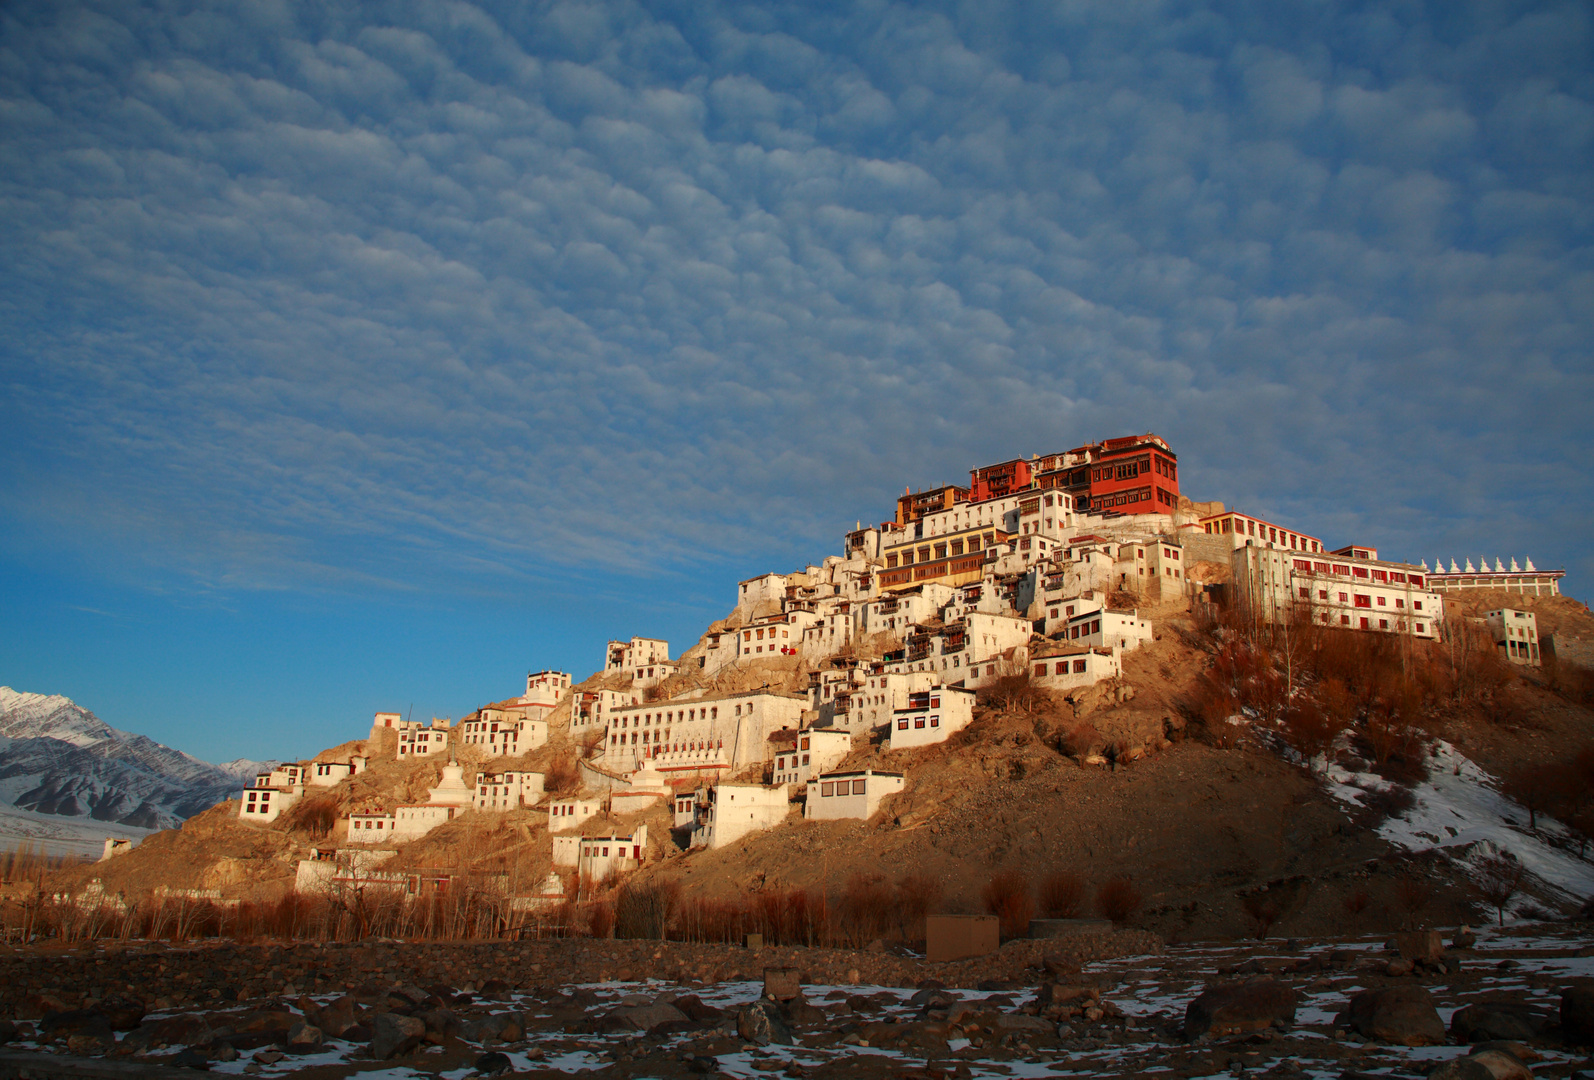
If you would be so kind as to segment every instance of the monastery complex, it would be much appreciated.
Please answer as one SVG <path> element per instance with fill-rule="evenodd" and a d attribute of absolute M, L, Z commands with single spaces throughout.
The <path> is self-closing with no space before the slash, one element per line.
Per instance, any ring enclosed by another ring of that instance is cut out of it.
<path fill-rule="evenodd" d="M 1336 546 L 1282 523 L 1182 495 L 1177 455 L 1164 439 L 1150 433 L 973 468 L 967 482 L 899 496 L 890 519 L 846 532 L 837 554 L 792 573 L 767 573 L 737 584 L 732 612 L 678 657 L 664 640 L 639 636 L 606 644 L 600 671 L 577 685 L 567 673 L 546 670 L 527 675 L 523 694 L 482 707 L 458 722 L 376 713 L 366 744 L 367 754 L 447 761 L 423 801 L 363 808 L 339 824 L 342 847 L 301 864 L 301 888 L 384 881 L 379 864 L 395 850 L 461 814 L 546 814 L 546 844 L 555 870 L 534 901 L 553 904 L 562 896 L 559 871 L 594 880 L 635 869 L 649 858 L 647 826 L 619 819 L 663 806 L 677 848 L 724 847 L 753 832 L 805 819 L 871 818 L 906 782 L 902 773 L 845 767 L 854 750 L 874 746 L 912 754 L 952 737 L 972 723 L 976 692 L 1013 678 L 1067 693 L 1120 677 L 1124 656 L 1154 638 L 1157 626 L 1143 612 L 1172 601 L 1242 607 L 1256 619 L 1432 640 L 1446 634 L 1445 597 L 1472 588 L 1503 588 L 1529 595 L 1555 594 L 1561 574 L 1518 565 L 1396 563 L 1361 545 Z M 312 791 L 360 776 L 372 759 L 355 755 L 344 761 L 286 764 L 260 776 L 239 802 L 240 819 L 268 825 Z M 1539 664 L 1541 647 L 1531 613 L 1501 608 L 1485 620 L 1502 653 L 1513 663 Z M 557 737 L 577 751 L 581 790 L 549 795 L 543 773 L 516 765 Z"/>

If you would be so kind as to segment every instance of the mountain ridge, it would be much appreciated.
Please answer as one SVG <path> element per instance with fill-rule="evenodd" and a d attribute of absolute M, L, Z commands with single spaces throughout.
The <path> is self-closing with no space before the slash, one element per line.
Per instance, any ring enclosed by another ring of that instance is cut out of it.
<path fill-rule="evenodd" d="M 238 759 L 217 766 L 143 736 L 115 728 L 65 696 L 30 693 L 0 685 L 0 803 L 38 814 L 106 823 L 108 836 L 116 826 L 146 829 L 170 828 L 233 794 L 257 772 L 275 763 Z"/>

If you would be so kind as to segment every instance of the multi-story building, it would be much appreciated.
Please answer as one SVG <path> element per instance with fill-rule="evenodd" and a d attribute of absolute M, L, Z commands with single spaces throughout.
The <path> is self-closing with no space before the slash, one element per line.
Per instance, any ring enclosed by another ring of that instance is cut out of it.
<path fill-rule="evenodd" d="M 938 684 L 909 694 L 904 707 L 893 710 L 887 743 L 892 751 L 944 742 L 952 734 L 972 723 L 975 692 L 969 689 Z"/>
<path fill-rule="evenodd" d="M 850 753 L 852 741 L 851 732 L 842 729 L 808 728 L 794 734 L 790 740 L 777 745 L 772 776 L 772 783 L 802 786 L 813 776 L 832 769 Z"/>
<path fill-rule="evenodd" d="M 261 825 L 273 821 L 303 797 L 308 777 L 306 765 L 286 763 L 277 766 L 268 772 L 257 774 L 253 786 L 243 792 L 239 812 L 240 819 Z"/>
<path fill-rule="evenodd" d="M 1524 559 L 1525 565 L 1519 566 L 1515 558 L 1511 558 L 1509 569 L 1496 557 L 1494 570 L 1489 568 L 1486 560 L 1480 560 L 1479 568 L 1475 568 L 1469 558 L 1461 568 L 1453 558 L 1447 571 L 1442 560 L 1437 560 L 1427 579 L 1429 589 L 1444 594 L 1456 594 L 1485 589 L 1497 589 L 1528 595 L 1559 595 L 1559 582 L 1565 575 L 1565 570 L 1542 570 L 1535 568 L 1531 559 Z"/>
<path fill-rule="evenodd" d="M 606 649 L 604 674 L 622 674 L 640 688 L 656 684 L 675 673 L 675 665 L 670 661 L 668 641 L 633 636 L 629 641 L 610 641 Z"/>
<path fill-rule="evenodd" d="M 525 706 L 539 706 L 550 710 L 556 706 L 572 686 L 571 674 L 550 670 L 527 674 L 525 693 L 519 699 L 519 704 Z"/>
<path fill-rule="evenodd" d="M 1201 518 L 1199 523 L 1205 534 L 1221 537 L 1231 542 L 1234 548 L 1250 546 L 1284 548 L 1312 553 L 1321 553 L 1324 549 L 1319 539 L 1258 518 L 1231 510 Z"/>
<path fill-rule="evenodd" d="M 1254 546 L 1234 549 L 1233 575 L 1236 598 L 1250 611 L 1267 621 L 1282 622 L 1302 615 L 1325 627 L 1404 634 L 1417 638 L 1438 639 L 1443 618 L 1443 600 L 1438 594 L 1425 588 L 1426 574 L 1419 566 L 1376 559 L 1376 549 L 1352 546 L 1335 552 L 1312 555 L 1295 550 Z"/>
<path fill-rule="evenodd" d="M 1109 514 L 1175 513 L 1180 501 L 1176 455 L 1162 438 L 1151 433 L 1114 439 L 1034 460 L 1031 465 L 1038 487 L 1063 489 L 1073 497 L 1075 507 L 1080 513 Z"/>
<path fill-rule="evenodd" d="M 900 527 L 912 526 L 927 515 L 947 510 L 960 503 L 970 501 L 970 489 L 954 485 L 948 485 L 918 493 L 907 492 L 897 500 L 895 524 Z"/>
<path fill-rule="evenodd" d="M 1121 653 L 1116 648 L 1078 646 L 1070 642 L 1057 642 L 1038 646 L 1028 660 L 1033 680 L 1045 689 L 1063 690 L 1095 683 L 1121 676 Z"/>
<path fill-rule="evenodd" d="M 786 818 L 790 809 L 790 798 L 786 784 L 767 786 L 756 784 L 720 784 L 714 787 L 699 789 L 704 802 L 695 814 L 690 843 L 692 847 L 719 848 L 731 844 L 752 832 L 776 826 Z"/>
<path fill-rule="evenodd" d="M 549 734 L 549 724 L 545 718 L 550 709 L 539 704 L 517 705 L 500 705 L 482 708 L 461 723 L 459 737 L 462 745 L 475 747 L 489 757 L 512 756 L 531 752 L 546 744 Z"/>
<path fill-rule="evenodd" d="M 1537 666 L 1541 664 L 1539 640 L 1536 625 L 1536 615 L 1532 612 L 1510 609 L 1499 609 L 1485 613 L 1484 619 L 1500 652 L 1509 662 L 1520 665 Z"/>
<path fill-rule="evenodd" d="M 548 807 L 549 819 L 548 826 L 551 833 L 563 832 L 581 827 L 588 819 L 602 812 L 602 803 L 600 799 L 565 798 L 550 801 Z"/>
<path fill-rule="evenodd" d="M 807 699 L 788 695 L 756 691 L 700 698 L 648 702 L 615 710 L 608 723 L 605 768 L 630 774 L 648 765 L 671 779 L 737 770 L 766 758 L 768 737 L 777 730 L 796 727 Z"/>
<path fill-rule="evenodd" d="M 488 811 L 506 811 L 533 805 L 541 800 L 544 793 L 544 774 L 539 772 L 521 771 L 506 771 L 500 774 L 486 773 L 478 774 L 472 796 L 473 809 Z"/>
<path fill-rule="evenodd" d="M 641 698 L 636 691 L 576 690 L 572 696 L 570 726 L 572 734 L 582 740 L 589 734 L 607 728 L 609 716 L 615 709 L 640 703 Z"/>

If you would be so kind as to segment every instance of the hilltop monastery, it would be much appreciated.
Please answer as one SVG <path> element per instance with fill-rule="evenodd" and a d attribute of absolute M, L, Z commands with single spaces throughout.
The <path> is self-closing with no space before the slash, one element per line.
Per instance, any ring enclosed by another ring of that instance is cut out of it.
<path fill-rule="evenodd" d="M 1243 604 L 1260 619 L 1305 619 L 1344 630 L 1432 639 L 1443 634 L 1444 594 L 1471 587 L 1504 587 L 1531 594 L 1556 592 L 1560 573 L 1517 567 L 1463 571 L 1381 560 L 1375 548 L 1335 547 L 1284 524 L 1182 496 L 1177 456 L 1164 439 L 1148 434 L 975 468 L 967 483 L 902 494 L 891 519 L 845 533 L 839 554 L 791 574 L 770 573 L 739 583 L 732 613 L 673 660 L 668 641 L 639 637 L 607 643 L 601 674 L 573 687 L 570 675 L 548 670 L 528 675 L 523 695 L 479 709 L 458 724 L 376 713 L 368 746 L 386 746 L 398 758 L 448 756 L 440 781 L 424 801 L 350 815 L 345 849 L 334 858 L 319 852 L 301 867 L 301 887 L 381 876 L 369 869 L 385 853 L 466 811 L 497 813 L 529 808 L 546 814 L 553 865 L 596 880 L 635 868 L 647 858 L 646 826 L 613 829 L 612 818 L 664 802 L 681 846 L 719 847 L 789 820 L 797 803 L 806 819 L 867 818 L 905 785 L 902 774 L 839 769 L 855 746 L 873 739 L 897 751 L 940 743 L 972 722 L 975 691 L 1015 675 L 1063 692 L 1120 676 L 1123 655 L 1151 639 L 1155 628 L 1139 609 L 1177 599 Z M 269 824 L 315 787 L 339 783 L 368 765 L 357 756 L 346 762 L 284 765 L 257 778 L 238 806 L 242 820 Z M 581 753 L 582 792 L 557 799 L 544 793 L 543 774 L 513 769 L 510 760 L 542 747 L 561 724 Z M 1502 609 L 1488 617 L 1497 641 L 1513 663 L 1540 661 L 1532 614 Z M 718 690 L 727 671 L 796 657 L 807 677 L 806 693 L 794 693 L 788 668 L 759 690 Z M 457 755 L 467 747 L 485 762 L 469 783 Z M 668 682 L 680 674 L 694 688 L 664 697 Z"/>

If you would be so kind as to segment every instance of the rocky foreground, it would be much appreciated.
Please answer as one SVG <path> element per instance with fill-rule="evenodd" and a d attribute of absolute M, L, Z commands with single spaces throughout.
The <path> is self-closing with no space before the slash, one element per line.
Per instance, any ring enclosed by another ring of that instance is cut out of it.
<path fill-rule="evenodd" d="M 69 950 L 16 949 L 0 957 L 1 1034 L 11 1051 L 109 1058 L 147 1069 L 159 1064 L 310 1080 L 379 1072 L 385 1077 L 596 1073 L 598 1077 L 778 1074 L 789 1077 L 1128 1075 L 1428 1076 L 1438 1080 L 1517 1080 L 1594 1071 L 1594 954 L 1587 928 L 1537 926 L 1500 933 L 1402 936 L 1396 940 L 1161 947 L 1132 930 L 1063 942 L 1018 941 L 977 960 L 933 965 L 906 953 L 590 941 L 420 945 L 400 944 L 168 947 L 140 944 Z"/>

